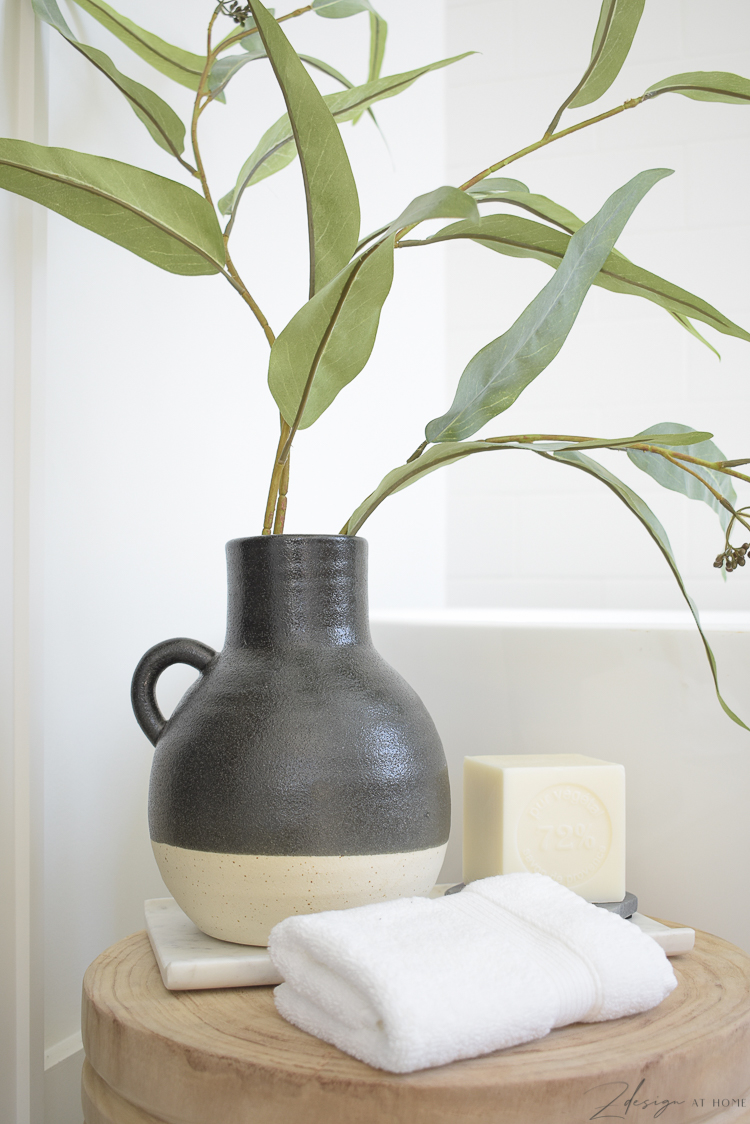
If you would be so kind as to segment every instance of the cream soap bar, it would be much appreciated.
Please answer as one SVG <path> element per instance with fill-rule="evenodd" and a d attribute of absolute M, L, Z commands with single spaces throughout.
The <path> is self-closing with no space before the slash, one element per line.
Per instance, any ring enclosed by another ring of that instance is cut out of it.
<path fill-rule="evenodd" d="M 579 754 L 466 756 L 464 766 L 463 882 L 511 872 L 541 872 L 593 902 L 621 901 L 625 895 L 625 779 L 624 766 Z"/>

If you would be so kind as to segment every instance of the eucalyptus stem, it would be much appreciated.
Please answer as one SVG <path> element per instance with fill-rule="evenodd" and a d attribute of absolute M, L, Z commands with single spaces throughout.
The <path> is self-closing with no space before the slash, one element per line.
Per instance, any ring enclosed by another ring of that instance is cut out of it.
<path fill-rule="evenodd" d="M 289 481 L 290 463 L 290 453 L 284 463 L 282 471 L 279 489 L 279 493 L 273 530 L 274 535 L 283 533 L 287 506 L 287 498 Z"/>
<path fill-rule="evenodd" d="M 228 48 L 240 42 L 251 35 L 258 33 L 257 26 L 250 29 L 244 30 L 222 40 L 215 49 L 215 54 Z M 281 23 L 300 16 L 312 10 L 313 6 L 310 4 L 297 9 L 283 16 L 276 18 L 276 23 Z"/>
<path fill-rule="evenodd" d="M 230 281 L 233 279 L 234 286 L 251 309 L 263 331 L 271 347 L 275 341 L 275 336 L 265 316 L 247 288 L 233 263 L 227 247 L 227 236 L 225 236 L 225 251 L 227 267 L 227 276 Z"/>
<path fill-rule="evenodd" d="M 460 190 L 466 191 L 474 185 L 501 168 L 553 142 L 582 129 L 635 107 L 644 101 L 645 95 L 636 98 L 626 100 L 622 105 L 553 134 L 547 134 L 538 141 L 499 161 L 473 177 L 460 186 Z"/>
<path fill-rule="evenodd" d="M 271 534 L 274 523 L 274 516 L 280 491 L 285 462 L 281 459 L 283 450 L 289 435 L 290 428 L 287 422 L 282 417 L 281 432 L 271 478 L 262 534 L 266 535 Z"/>
<path fill-rule="evenodd" d="M 733 518 L 739 520 L 746 529 L 750 531 L 750 524 L 735 510 L 733 506 L 718 490 L 713 487 L 700 475 L 665 452 L 663 454 L 667 460 L 675 466 L 699 480 L 723 507 L 731 513 Z"/>
<path fill-rule="evenodd" d="M 197 169 L 204 195 L 208 202 L 213 208 L 213 202 L 207 180 L 198 142 L 198 122 L 202 108 L 200 102 L 205 93 L 205 86 L 213 61 L 211 46 L 212 30 L 220 10 L 217 6 L 210 19 L 207 30 L 207 39 L 206 60 L 195 97 L 191 123 L 191 142 Z"/>
<path fill-rule="evenodd" d="M 676 458 L 705 467 L 742 480 L 746 482 L 750 483 L 750 476 L 736 471 L 730 466 L 736 463 L 749 463 L 746 460 L 717 462 L 710 462 L 674 451 L 672 455 Z"/>

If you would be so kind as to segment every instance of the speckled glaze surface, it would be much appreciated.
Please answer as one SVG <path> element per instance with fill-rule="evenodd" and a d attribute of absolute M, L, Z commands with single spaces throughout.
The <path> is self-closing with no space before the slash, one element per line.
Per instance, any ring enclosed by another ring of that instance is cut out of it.
<path fill-rule="evenodd" d="M 155 646 L 143 658 L 134 674 L 132 696 L 136 718 L 156 747 L 149 796 L 149 820 L 152 842 L 183 851 L 238 856 L 350 857 L 413 854 L 416 867 L 423 863 L 416 853 L 431 852 L 447 843 L 450 824 L 450 801 L 446 761 L 435 727 L 417 695 L 374 649 L 369 630 L 366 581 L 367 543 L 361 538 L 342 536 L 262 536 L 228 542 L 228 624 L 224 649 L 219 653 L 196 641 L 179 638 Z M 175 662 L 187 662 L 202 672 L 165 723 L 153 693 L 160 672 Z"/>
<path fill-rule="evenodd" d="M 272 927 L 286 917 L 332 909 L 342 909 L 400 898 L 428 894 L 436 883 L 447 845 L 395 854 L 327 856 L 239 855 L 184 849 L 151 842 L 161 874 L 176 902 L 204 934 L 239 944 L 266 946 Z"/>

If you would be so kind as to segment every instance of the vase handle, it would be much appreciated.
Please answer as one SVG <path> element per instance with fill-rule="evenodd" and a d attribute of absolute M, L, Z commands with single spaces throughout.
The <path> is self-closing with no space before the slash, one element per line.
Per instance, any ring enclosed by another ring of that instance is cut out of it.
<path fill-rule="evenodd" d="M 217 652 L 205 644 L 188 638 L 175 638 L 156 644 L 141 659 L 134 673 L 131 688 L 131 700 L 136 719 L 149 740 L 155 745 L 166 724 L 166 720 L 159 709 L 155 693 L 155 689 L 158 678 L 167 667 L 177 663 L 184 663 L 202 672 L 215 657 Z"/>

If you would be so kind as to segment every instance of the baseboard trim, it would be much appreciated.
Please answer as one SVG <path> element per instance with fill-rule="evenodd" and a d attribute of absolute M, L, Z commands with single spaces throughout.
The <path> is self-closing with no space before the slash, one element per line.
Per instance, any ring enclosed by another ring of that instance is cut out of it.
<path fill-rule="evenodd" d="M 82 1033 L 78 1031 L 45 1050 L 44 1061 L 44 1066 L 45 1072 L 69 1058 L 75 1054 L 83 1051 Z"/>

